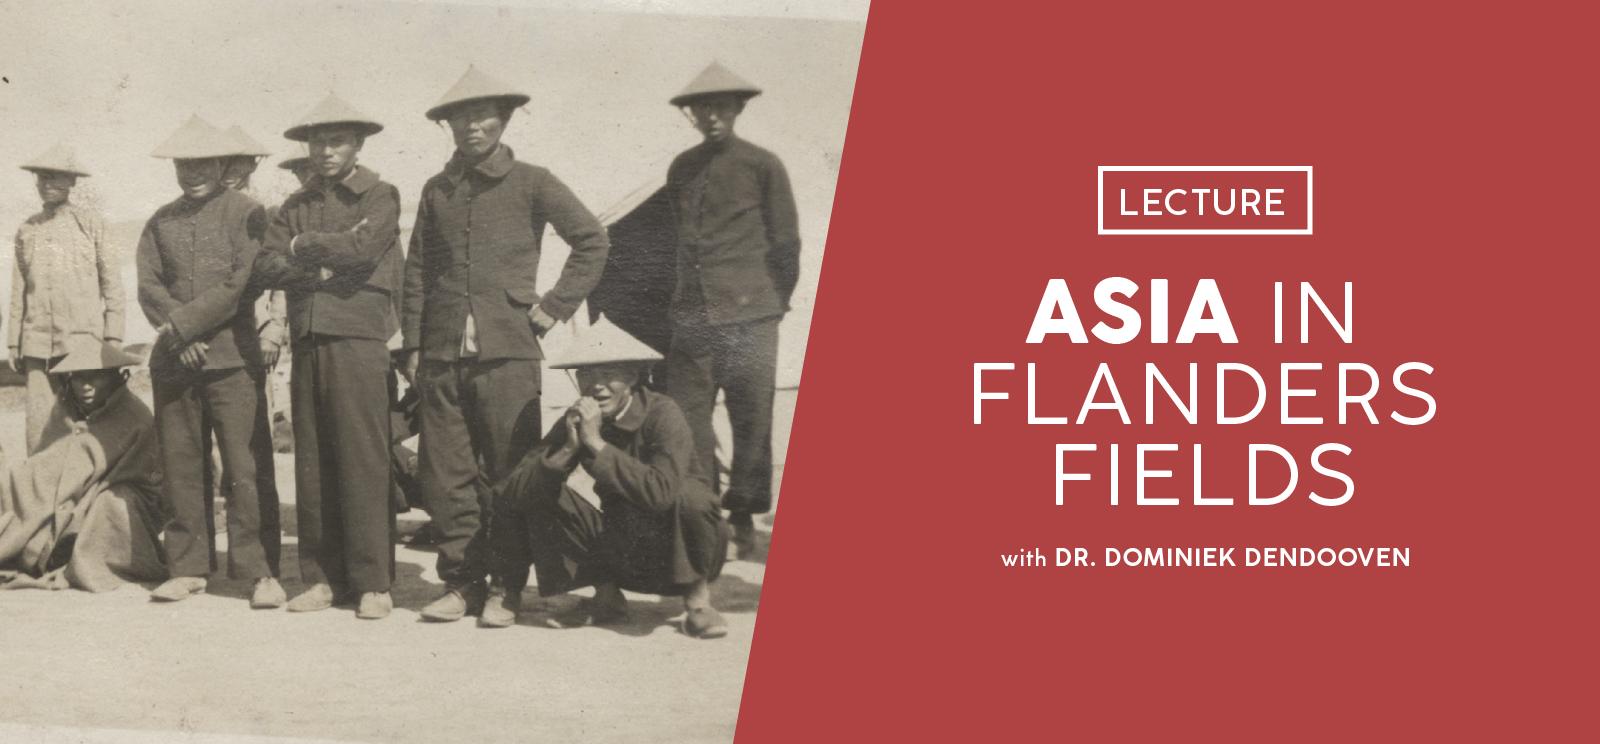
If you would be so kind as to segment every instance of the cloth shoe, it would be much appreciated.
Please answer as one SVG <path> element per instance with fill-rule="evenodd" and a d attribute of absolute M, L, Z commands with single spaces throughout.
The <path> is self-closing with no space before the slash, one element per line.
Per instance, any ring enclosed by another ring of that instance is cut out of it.
<path fill-rule="evenodd" d="M 282 607 L 286 601 L 286 593 L 282 586 L 274 577 L 264 577 L 256 581 L 250 602 L 251 609 L 274 609 Z"/>
<path fill-rule="evenodd" d="M 492 628 L 501 628 L 515 625 L 521 604 L 521 590 L 501 589 L 496 588 L 491 590 L 478 621 L 479 627 Z"/>
<path fill-rule="evenodd" d="M 167 580 L 150 593 L 150 598 L 159 602 L 179 602 L 195 595 L 205 592 L 206 579 L 201 576 L 176 576 Z"/>
<path fill-rule="evenodd" d="M 207 579 L 203 577 L 186 577 L 173 577 L 163 583 L 154 590 L 151 595 L 152 599 L 159 601 L 172 602 L 180 601 L 205 591 L 207 584 Z"/>
<path fill-rule="evenodd" d="M 334 594 L 330 585 L 325 583 L 316 583 L 289 601 L 287 607 L 289 612 L 310 612 L 324 610 L 334 606 Z"/>
<path fill-rule="evenodd" d="M 476 582 L 471 585 L 447 587 L 445 594 L 421 610 L 422 619 L 435 622 L 453 622 L 469 614 L 481 613 L 485 604 L 487 587 L 481 582 Z"/>
<path fill-rule="evenodd" d="M 698 607 L 689 609 L 684 625 L 685 631 L 690 636 L 703 639 L 721 638 L 727 635 L 728 627 L 724 618 L 714 609 L 710 607 Z"/>
<path fill-rule="evenodd" d="M 393 606 L 392 598 L 389 592 L 366 592 L 361 595 L 357 612 L 357 617 L 361 619 L 382 619 L 389 615 Z"/>

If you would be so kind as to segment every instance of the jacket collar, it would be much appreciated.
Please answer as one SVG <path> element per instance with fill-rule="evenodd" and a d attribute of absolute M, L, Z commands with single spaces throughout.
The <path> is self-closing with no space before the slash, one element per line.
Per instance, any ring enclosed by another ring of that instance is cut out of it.
<path fill-rule="evenodd" d="M 648 414 L 648 410 L 651 406 L 650 392 L 641 386 L 634 388 L 633 393 L 627 407 L 617 418 L 610 422 L 612 426 L 620 430 L 631 433 L 639 430 Z"/>
<path fill-rule="evenodd" d="M 501 143 L 494 152 L 469 169 L 466 163 L 466 159 L 458 150 L 447 164 L 445 172 L 452 182 L 459 182 L 470 170 L 488 178 L 496 180 L 503 178 L 509 173 L 515 161 L 514 153 L 509 146 Z"/>
<path fill-rule="evenodd" d="M 180 194 L 176 203 L 190 209 L 198 210 L 219 200 L 229 193 L 237 193 L 219 184 L 217 188 L 204 197 L 196 198 L 191 197 L 186 193 Z"/>
<path fill-rule="evenodd" d="M 377 174 L 364 166 L 357 164 L 345 178 L 331 185 L 341 187 L 347 191 L 358 196 L 363 194 L 380 182 Z M 327 189 L 328 185 L 325 179 L 319 175 L 309 181 L 302 187 L 301 191 L 314 191 Z"/>
<path fill-rule="evenodd" d="M 703 139 L 699 146 L 704 152 L 713 154 L 725 152 L 734 149 L 742 143 L 737 134 L 732 134 L 724 140 L 715 142 Z"/>

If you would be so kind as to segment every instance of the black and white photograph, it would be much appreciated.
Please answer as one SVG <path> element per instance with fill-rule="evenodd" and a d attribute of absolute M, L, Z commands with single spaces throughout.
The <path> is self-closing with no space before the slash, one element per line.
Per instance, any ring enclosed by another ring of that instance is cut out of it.
<path fill-rule="evenodd" d="M 782 491 L 783 473 L 868 11 L 868 0 L 272 1 L 0 0 L 0 229 L 14 234 L 0 288 L 0 742 L 719 742 L 733 739 L 780 498 L 825 496 Z"/>

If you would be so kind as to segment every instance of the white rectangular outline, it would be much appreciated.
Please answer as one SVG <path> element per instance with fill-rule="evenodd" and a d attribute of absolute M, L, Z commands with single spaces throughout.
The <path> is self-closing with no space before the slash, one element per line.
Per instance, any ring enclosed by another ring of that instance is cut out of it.
<path fill-rule="evenodd" d="M 1144 165 L 1113 166 L 1097 165 L 1097 235 L 1313 235 L 1313 166 L 1199 166 L 1187 165 L 1152 166 Z M 1116 228 L 1108 229 L 1104 227 L 1104 175 L 1106 171 L 1119 172 L 1163 171 L 1185 172 L 1204 171 L 1226 171 L 1305 172 L 1307 176 L 1307 226 L 1303 229 L 1263 229 L 1259 230 L 1224 228 L 1153 229 L 1145 228 Z"/>

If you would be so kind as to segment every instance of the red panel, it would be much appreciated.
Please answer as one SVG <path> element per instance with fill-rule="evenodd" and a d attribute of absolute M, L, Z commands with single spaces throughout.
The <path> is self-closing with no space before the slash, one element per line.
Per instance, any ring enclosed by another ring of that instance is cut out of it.
<path fill-rule="evenodd" d="M 1594 24 L 1560 5 L 1414 7 L 1403 4 L 1026 3 L 877 3 L 872 7 L 739 728 L 740 741 L 1592 740 L 1595 660 L 1594 318 L 1595 80 Z M 1097 236 L 1096 183 L 1100 164 L 1310 164 L 1316 173 L 1314 236 Z M 1194 343 L 1024 341 L 1049 278 L 1065 278 L 1087 326 L 1108 318 L 1092 301 L 1096 281 L 1126 276 L 1141 288 L 1128 302 L 1148 322 L 1152 278 L 1169 279 L 1174 335 L 1198 279 L 1214 278 L 1240 343 L 1202 336 Z M 1409 546 L 1411 568 L 1002 568 L 1000 555 L 1023 548 L 1205 546 Z M 1293 415 L 1337 416 L 1337 363 L 1367 362 L 1383 376 L 1376 411 L 1418 413 L 1387 376 L 1409 360 L 1435 368 L 1412 381 L 1439 401 L 1431 423 L 1284 425 L 1278 419 L 1279 364 L 1320 361 L 1326 368 L 1291 379 L 1319 394 L 1293 400 Z M 1319 507 L 1304 492 L 1339 486 L 1318 476 L 1276 507 L 1246 506 L 1249 443 L 1276 443 L 1301 460 L 1328 441 L 1352 449 L 1334 461 L 1358 486 L 1346 505 Z M 1345 344 L 1314 314 L 1310 344 L 1298 344 L 1297 301 L 1282 344 L 1273 343 L 1273 282 L 1310 282 L 1337 313 L 1345 280 L 1355 282 L 1354 342 Z M 1261 369 L 1270 395 L 1261 418 L 1219 427 L 1209 406 L 1218 361 Z M 1149 427 L 1141 417 L 1145 361 L 1181 376 L 1198 362 L 1204 414 L 1193 427 L 1164 406 Z M 1099 362 L 1109 364 L 1135 423 L 1103 410 L 1069 426 L 1027 424 L 1026 363 L 1038 364 L 1038 415 L 1075 415 Z M 1121 505 L 1108 505 L 1109 463 L 1083 454 L 1096 479 L 1054 504 L 1056 443 L 1120 444 Z M 1149 488 L 1180 506 L 1133 504 L 1135 444 L 1179 444 L 1146 465 L 1175 471 Z M 983 425 L 973 425 L 973 362 L 1012 362 L 1018 371 L 990 378 L 1012 398 L 985 402 Z M 1194 445 L 1203 445 L 1204 494 L 1239 498 L 1233 507 L 1189 504 Z"/>

